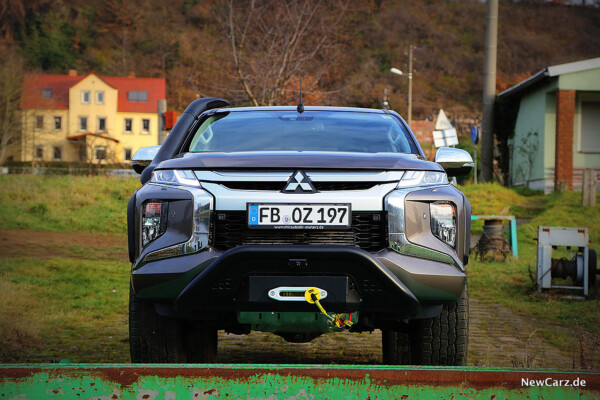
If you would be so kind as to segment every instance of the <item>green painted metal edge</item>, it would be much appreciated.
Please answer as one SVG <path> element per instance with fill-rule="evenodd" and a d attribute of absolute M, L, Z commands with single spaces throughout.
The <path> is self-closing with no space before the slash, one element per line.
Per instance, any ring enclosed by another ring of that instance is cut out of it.
<path fill-rule="evenodd" d="M 210 364 L 204 365 L 117 365 L 81 364 L 53 364 L 49 365 L 0 365 L 0 399 L 85 399 L 101 400 L 217 399 L 372 399 L 472 399 L 476 398 L 499 399 L 507 398 L 516 399 L 534 398 L 559 399 L 600 399 L 600 373 L 568 371 L 531 371 L 511 369 L 501 369 L 416 367 L 330 365 L 326 366 L 251 364 L 230 365 Z M 563 386 L 567 381 L 581 386 Z"/>

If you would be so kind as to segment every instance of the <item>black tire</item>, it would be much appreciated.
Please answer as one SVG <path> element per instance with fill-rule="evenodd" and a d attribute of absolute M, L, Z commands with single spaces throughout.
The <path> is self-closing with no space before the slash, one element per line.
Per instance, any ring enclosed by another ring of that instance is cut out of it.
<path fill-rule="evenodd" d="M 410 358 L 411 364 L 422 365 L 437 365 L 460 366 L 466 364 L 468 348 L 468 291 L 466 287 L 459 301 L 444 306 L 439 316 L 434 318 L 411 321 L 409 325 Z"/>
<path fill-rule="evenodd" d="M 191 324 L 186 331 L 186 354 L 188 363 L 212 363 L 216 362 L 217 358 L 218 334 L 217 330 L 205 327 L 199 322 Z"/>
<path fill-rule="evenodd" d="M 197 362 L 216 362 L 217 334 L 216 329 L 205 329 L 199 330 L 187 329 L 186 321 L 179 319 L 164 317 L 155 312 L 154 304 L 137 299 L 130 288 L 129 313 L 129 334 L 131 361 L 135 363 L 174 363 Z"/>
<path fill-rule="evenodd" d="M 383 364 L 388 365 L 406 365 L 410 364 L 410 355 L 409 336 L 407 332 L 402 332 L 385 329 L 387 330 L 382 330 L 382 342 Z"/>

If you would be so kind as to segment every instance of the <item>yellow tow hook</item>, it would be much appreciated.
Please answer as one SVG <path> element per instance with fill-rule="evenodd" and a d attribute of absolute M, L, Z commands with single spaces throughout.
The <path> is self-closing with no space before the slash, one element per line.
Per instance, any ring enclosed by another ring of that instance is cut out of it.
<path fill-rule="evenodd" d="M 305 291 L 304 296 L 306 301 L 311 304 L 315 304 L 318 308 L 336 328 L 348 328 L 352 327 L 353 323 L 351 320 L 352 316 L 352 313 L 348 314 L 328 314 L 320 303 L 321 294 L 319 289 L 315 288 L 310 288 Z"/>

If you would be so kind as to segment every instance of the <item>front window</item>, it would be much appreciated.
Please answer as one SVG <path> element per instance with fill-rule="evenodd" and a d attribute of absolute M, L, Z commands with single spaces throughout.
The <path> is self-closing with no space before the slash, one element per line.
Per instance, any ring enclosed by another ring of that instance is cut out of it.
<path fill-rule="evenodd" d="M 98 131 L 101 132 L 105 132 L 106 128 L 106 118 L 104 117 L 98 117 Z"/>
<path fill-rule="evenodd" d="M 82 104 L 90 104 L 90 91 L 82 91 L 81 94 L 81 98 Z"/>
<path fill-rule="evenodd" d="M 87 131 L 87 117 L 79 117 L 79 130 L 83 132 Z"/>
<path fill-rule="evenodd" d="M 62 159 L 62 149 L 59 147 L 55 147 L 57 146 L 53 147 L 53 157 L 54 161 L 61 161 Z"/>
<path fill-rule="evenodd" d="M 62 128 L 62 120 L 61 116 L 55 116 L 54 119 L 54 129 L 57 130 L 61 130 Z"/>
<path fill-rule="evenodd" d="M 35 130 L 42 130 L 43 128 L 43 116 L 36 116 L 35 119 Z"/>
<path fill-rule="evenodd" d="M 150 120 L 148 119 L 142 119 L 142 133 L 147 134 L 149 133 L 150 125 Z"/>
<path fill-rule="evenodd" d="M 371 153 L 409 153 L 418 154 L 417 148 L 409 133 L 395 116 L 387 114 L 363 112 L 321 111 L 306 111 L 300 115 L 295 110 L 285 111 L 271 111 L 223 112 L 209 117 L 202 123 L 192 139 L 189 150 L 193 152 L 292 151 L 321 151 Z"/>
<path fill-rule="evenodd" d="M 106 148 L 105 146 L 96 146 L 94 150 L 94 157 L 95 161 L 103 161 L 107 159 L 107 155 Z"/>
<path fill-rule="evenodd" d="M 126 118 L 124 121 L 124 132 L 127 133 L 132 133 L 132 119 L 130 118 Z"/>
<path fill-rule="evenodd" d="M 97 91 L 96 94 L 96 103 L 99 104 L 104 104 L 104 92 L 102 91 Z"/>
<path fill-rule="evenodd" d="M 39 160 L 43 160 L 43 146 L 39 145 L 37 146 L 35 146 L 34 153 L 34 155 L 35 159 Z"/>

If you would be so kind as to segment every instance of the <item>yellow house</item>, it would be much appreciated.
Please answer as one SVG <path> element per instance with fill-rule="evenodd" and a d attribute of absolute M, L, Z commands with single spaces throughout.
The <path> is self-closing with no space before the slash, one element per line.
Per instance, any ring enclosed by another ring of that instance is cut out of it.
<path fill-rule="evenodd" d="M 165 101 L 166 87 L 165 78 L 107 77 L 98 75 L 92 72 L 86 76 L 80 76 L 73 70 L 67 75 L 26 74 L 23 83 L 23 92 L 20 104 L 22 112 L 22 135 L 18 148 L 13 148 L 10 155 L 14 161 L 50 161 L 112 163 L 121 163 L 128 162 L 135 151 L 140 148 L 159 144 L 159 127 L 158 104 L 160 100 Z"/>

